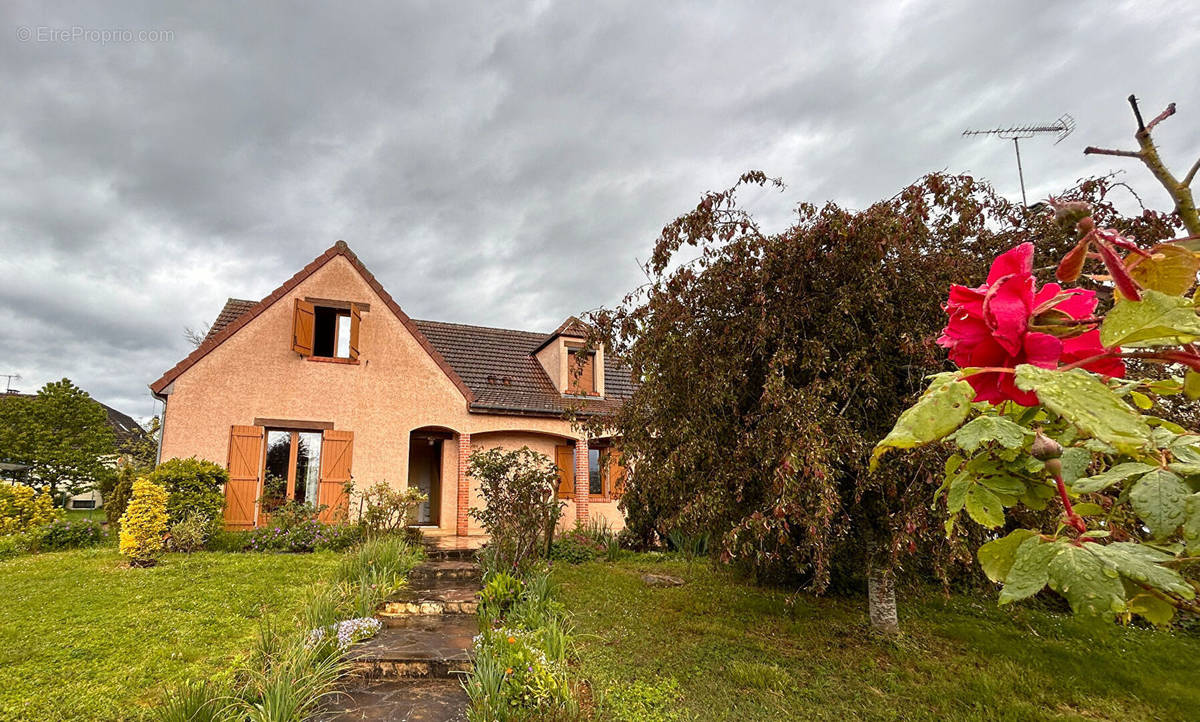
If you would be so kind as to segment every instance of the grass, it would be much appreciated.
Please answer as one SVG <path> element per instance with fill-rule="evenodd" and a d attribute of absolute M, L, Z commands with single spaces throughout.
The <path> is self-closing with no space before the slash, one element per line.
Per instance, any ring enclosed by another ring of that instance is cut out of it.
<path fill-rule="evenodd" d="M 289 619 L 301 609 L 304 589 L 314 580 L 330 577 L 343 558 L 338 554 L 232 554 L 203 552 L 190 555 L 170 554 L 154 569 L 129 569 L 112 546 L 74 551 L 22 556 L 0 564 L 0 720 L 49 720 L 72 719 L 120 720 L 145 718 L 166 687 L 178 680 L 224 678 L 250 649 L 264 614 Z"/>
<path fill-rule="evenodd" d="M 900 594 L 902 637 L 894 642 L 869 636 L 864 598 L 800 598 L 791 606 L 785 591 L 757 589 L 701 561 L 691 564 L 637 556 L 621 562 L 557 566 L 553 575 L 576 630 L 581 675 L 590 682 L 599 718 L 618 720 L 868 719 L 872 720 L 955 719 L 1036 720 L 1047 719 L 1194 719 L 1200 704 L 1200 636 L 1195 631 L 1170 633 L 1139 628 L 1095 627 L 1035 606 L 998 609 L 993 595 L 943 597 L 940 592 Z M 688 581 L 682 588 L 651 588 L 639 579 L 647 571 L 677 575 Z"/>
<path fill-rule="evenodd" d="M 65 518 L 72 521 L 81 520 L 91 520 L 103 523 L 106 522 L 106 515 L 104 509 L 100 508 L 98 509 L 71 509 L 65 510 Z"/>

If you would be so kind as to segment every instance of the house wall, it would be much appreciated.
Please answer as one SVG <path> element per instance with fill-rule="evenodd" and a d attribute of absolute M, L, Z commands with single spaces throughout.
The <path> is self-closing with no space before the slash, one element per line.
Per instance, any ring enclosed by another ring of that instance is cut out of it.
<path fill-rule="evenodd" d="M 353 476 L 359 486 L 384 481 L 400 489 L 407 485 L 410 431 L 429 425 L 472 435 L 518 430 L 520 434 L 490 436 L 499 446 L 521 440 L 553 452 L 554 442 L 537 437 L 573 439 L 580 435 L 563 419 L 469 414 L 464 395 L 345 257 L 336 256 L 182 373 L 171 385 L 165 412 L 161 459 L 195 456 L 224 465 L 228 462 L 230 426 L 254 424 L 256 418 L 332 422 L 335 429 L 354 431 Z M 294 299 L 308 296 L 370 304 L 370 310 L 361 315 L 359 364 L 332 363 L 305 359 L 291 349 Z M 441 528 L 453 530 L 455 524 L 457 465 L 457 439 L 443 443 Z M 480 436 L 480 445 L 490 437 Z"/>

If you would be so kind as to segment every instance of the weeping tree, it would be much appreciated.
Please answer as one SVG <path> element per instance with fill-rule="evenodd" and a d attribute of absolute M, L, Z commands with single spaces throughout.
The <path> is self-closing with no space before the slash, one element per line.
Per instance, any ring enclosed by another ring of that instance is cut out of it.
<path fill-rule="evenodd" d="M 816 591 L 859 588 L 869 578 L 871 619 L 877 629 L 896 630 L 894 582 L 897 572 L 919 570 L 947 579 L 958 569 L 968 570 L 983 531 L 963 525 L 946 533 L 944 511 L 930 508 L 948 453 L 934 446 L 887 458 L 874 472 L 868 468 L 872 448 L 926 385 L 925 376 L 948 369 L 945 354 L 934 342 L 947 320 L 939 304 L 951 282 L 983 281 L 992 260 L 1001 252 L 1036 236 L 1047 267 L 1074 243 L 1074 236 L 1056 225 L 1050 216 L 1007 202 L 986 185 L 964 176 L 933 175 L 862 211 L 800 203 L 791 227 L 769 234 L 738 203 L 738 190 L 746 184 L 783 189 L 781 182 L 751 171 L 729 190 L 706 193 L 696 207 L 664 227 L 644 268 L 648 281 L 615 307 L 591 313 L 599 341 L 629 364 L 641 385 L 614 416 L 593 418 L 587 423 L 618 434 L 631 469 L 622 503 L 630 531 L 648 542 L 676 530 L 711 535 L 723 561 L 743 565 L 760 579 L 792 584 Z M 1063 196 L 1089 200 L 1106 223 L 1147 238 L 1168 237 L 1173 231 L 1171 218 L 1150 213 L 1122 219 L 1107 200 L 1112 184 L 1092 179 Z"/>

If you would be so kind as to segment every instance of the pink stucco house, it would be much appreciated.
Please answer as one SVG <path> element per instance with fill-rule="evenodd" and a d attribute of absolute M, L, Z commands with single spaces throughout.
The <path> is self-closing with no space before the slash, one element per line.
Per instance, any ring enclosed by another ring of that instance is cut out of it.
<path fill-rule="evenodd" d="M 263 520 L 262 502 L 287 499 L 325 505 L 327 519 L 347 511 L 346 480 L 363 487 L 383 480 L 396 487 L 417 486 L 430 498 L 419 510 L 420 524 L 460 536 L 480 531 L 467 510 L 482 503 L 477 486 L 466 472 L 472 449 L 530 447 L 554 459 L 560 468 L 559 496 L 567 501 L 564 524 L 601 518 L 618 528 L 624 524 L 616 503 L 624 473 L 611 438 L 588 438 L 565 415 L 610 412 L 633 392 L 629 370 L 598 349 L 584 349 L 586 327 L 572 316 L 550 334 L 410 319 L 343 241 L 338 242 L 259 302 L 229 299 L 201 345 L 149 387 L 164 404 L 160 459 L 195 456 L 228 466 L 225 521 L 229 528 L 253 528 Z"/>

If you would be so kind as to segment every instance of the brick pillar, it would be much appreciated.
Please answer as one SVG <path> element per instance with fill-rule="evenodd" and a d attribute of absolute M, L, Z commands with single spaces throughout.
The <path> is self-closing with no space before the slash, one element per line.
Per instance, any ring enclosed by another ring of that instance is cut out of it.
<path fill-rule="evenodd" d="M 458 440 L 457 506 L 456 513 L 456 535 L 463 536 L 468 535 L 470 498 L 470 485 L 468 473 L 471 450 L 470 433 L 460 433 Z"/>
<path fill-rule="evenodd" d="M 586 439 L 576 440 L 575 447 L 575 499 L 576 519 L 577 523 L 586 524 L 589 517 L 589 476 L 588 453 L 588 443 Z"/>

